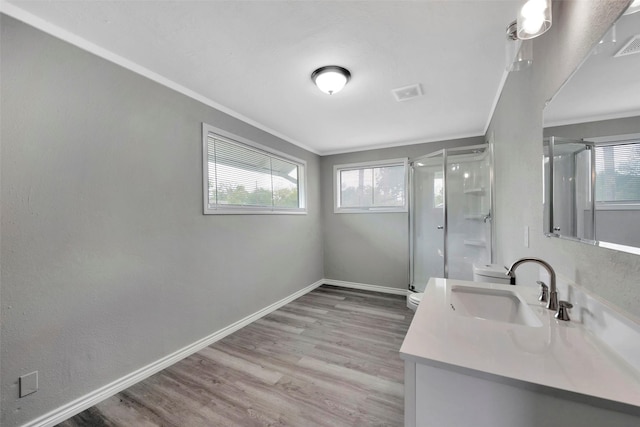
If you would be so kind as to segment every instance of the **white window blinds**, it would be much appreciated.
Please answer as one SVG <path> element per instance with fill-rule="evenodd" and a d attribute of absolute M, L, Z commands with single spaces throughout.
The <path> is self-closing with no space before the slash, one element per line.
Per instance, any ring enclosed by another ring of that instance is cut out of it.
<path fill-rule="evenodd" d="M 600 203 L 609 203 L 640 204 L 640 169 L 638 159 L 640 159 L 640 142 L 635 142 L 622 145 L 610 145 L 596 146 L 595 150 L 596 176 L 596 201 Z"/>
<path fill-rule="evenodd" d="M 273 153 L 253 145 L 246 144 L 212 132 L 206 132 L 205 167 L 206 192 L 205 197 L 205 213 L 271 213 L 304 212 L 302 181 L 304 166 L 302 162 Z"/>

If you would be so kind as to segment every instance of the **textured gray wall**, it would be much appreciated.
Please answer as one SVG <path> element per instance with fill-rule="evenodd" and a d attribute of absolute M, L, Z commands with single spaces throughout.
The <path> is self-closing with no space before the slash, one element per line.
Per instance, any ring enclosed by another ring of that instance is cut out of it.
<path fill-rule="evenodd" d="M 593 137 L 600 137 L 640 133 L 640 115 L 634 117 L 588 122 L 562 126 L 548 127 L 544 128 L 544 136 L 554 136 L 578 139 Z"/>
<path fill-rule="evenodd" d="M 407 157 L 412 158 L 427 154 L 444 148 L 480 144 L 485 140 L 482 136 L 448 141 L 437 142 L 327 156 L 321 157 L 321 170 L 322 208 L 324 223 L 324 266 L 325 278 L 330 279 L 406 289 L 409 281 L 409 248 L 408 213 L 365 213 L 361 214 L 349 213 L 334 214 L 333 191 L 333 165 Z"/>
<path fill-rule="evenodd" d="M 323 270 L 318 157 L 222 113 L 2 15 L 1 65 L 2 85 L 1 232 L 1 285 L 2 299 L 1 360 L 2 426 L 17 426 L 149 364 L 321 279 Z M 202 184 L 201 121 L 308 161 L 308 215 L 203 215 Z M 23 399 L 18 399 L 17 377 L 38 369 L 41 390 Z"/>
<path fill-rule="evenodd" d="M 510 74 L 503 90 L 487 134 L 488 139 L 495 142 L 496 192 L 496 218 L 499 262 L 509 263 L 523 256 L 538 256 L 549 261 L 561 275 L 565 276 L 634 315 L 640 315 L 640 257 L 571 241 L 543 237 L 542 227 L 542 118 L 545 101 L 551 98 L 627 5 L 628 1 L 595 0 L 591 1 L 563 1 L 554 3 L 554 23 L 550 31 L 534 41 L 534 62 L 532 68 Z M 530 248 L 525 248 L 523 240 L 524 226 L 531 227 Z M 534 275 L 534 271 L 528 271 L 529 278 Z"/>

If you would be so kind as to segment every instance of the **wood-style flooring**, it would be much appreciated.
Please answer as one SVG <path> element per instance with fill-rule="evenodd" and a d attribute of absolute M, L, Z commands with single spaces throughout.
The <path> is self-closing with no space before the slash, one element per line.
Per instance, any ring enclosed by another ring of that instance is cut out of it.
<path fill-rule="evenodd" d="M 402 296 L 340 288 L 324 285 L 204 349 L 64 422 L 59 427 L 98 426 L 175 426 L 180 427 L 203 426 L 402 426 L 404 408 L 403 363 L 399 356 L 399 349 L 413 316 Z"/>

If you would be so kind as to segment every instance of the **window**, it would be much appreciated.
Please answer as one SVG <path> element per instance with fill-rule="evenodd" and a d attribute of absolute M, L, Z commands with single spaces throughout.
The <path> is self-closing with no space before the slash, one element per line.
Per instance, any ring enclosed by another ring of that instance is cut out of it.
<path fill-rule="evenodd" d="M 406 192 L 407 184 L 407 159 L 395 159 L 385 161 L 340 165 L 334 166 L 335 188 L 335 213 L 342 213 L 352 212 L 356 213 L 371 212 L 407 212 Z"/>
<path fill-rule="evenodd" d="M 595 147 L 596 185 L 596 201 L 600 207 L 621 208 L 634 204 L 636 209 L 640 203 L 640 169 L 638 159 L 640 159 L 640 142 L 633 143 L 601 145 Z"/>
<path fill-rule="evenodd" d="M 433 185 L 434 183 L 433 194 L 434 195 L 433 202 L 433 208 L 444 208 L 444 175 L 442 171 L 438 171 L 434 173 Z"/>
<path fill-rule="evenodd" d="M 305 193 L 304 188 L 305 162 L 210 126 L 203 123 L 204 214 L 305 213 Z"/>

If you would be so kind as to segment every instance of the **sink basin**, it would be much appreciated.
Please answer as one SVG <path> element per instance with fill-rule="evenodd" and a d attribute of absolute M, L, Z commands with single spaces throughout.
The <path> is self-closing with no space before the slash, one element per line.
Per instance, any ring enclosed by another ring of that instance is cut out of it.
<path fill-rule="evenodd" d="M 456 285 L 451 287 L 449 300 L 451 308 L 458 315 L 491 321 L 536 327 L 542 326 L 541 322 L 526 303 L 518 294 L 515 290 L 510 290 Z"/>

